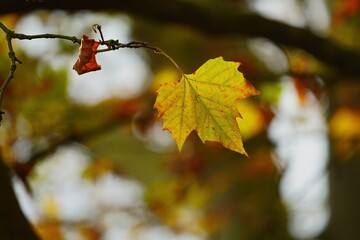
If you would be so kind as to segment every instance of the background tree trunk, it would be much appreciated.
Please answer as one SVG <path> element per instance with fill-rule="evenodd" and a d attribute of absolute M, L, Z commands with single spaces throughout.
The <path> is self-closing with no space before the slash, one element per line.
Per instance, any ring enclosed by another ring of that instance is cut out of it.
<path fill-rule="evenodd" d="M 341 137 L 331 134 L 331 129 L 343 126 L 331 126 L 331 117 L 335 115 L 337 110 L 345 109 L 357 115 L 360 111 L 360 85 L 353 80 L 349 81 L 344 80 L 336 84 L 331 87 L 329 94 L 331 100 L 330 109 L 330 155 L 328 172 L 329 176 L 329 196 L 330 220 L 328 225 L 320 239 L 325 240 L 357 240 L 360 236 L 360 137 L 356 133 L 356 126 L 348 126 L 347 129 L 355 130 L 351 133 L 343 132 Z M 344 124 L 351 125 L 345 121 Z M 360 123 L 353 123 L 356 125 Z"/>
<path fill-rule="evenodd" d="M 11 179 L 12 179 L 10 170 L 4 163 L 2 159 L 0 159 L 0 217 L 0 240 L 39 240 L 39 237 L 35 233 L 33 229 L 23 213 L 16 198 L 12 185 Z"/>
<path fill-rule="evenodd" d="M 354 156 L 345 163 L 338 164 L 329 171 L 330 187 L 330 199 L 329 203 L 331 212 L 331 218 L 326 230 L 322 239 L 327 240 L 355 240 L 359 239 L 360 233 L 360 190 L 360 154 L 358 151 Z M 334 161 L 338 161 L 340 159 L 333 159 Z"/>

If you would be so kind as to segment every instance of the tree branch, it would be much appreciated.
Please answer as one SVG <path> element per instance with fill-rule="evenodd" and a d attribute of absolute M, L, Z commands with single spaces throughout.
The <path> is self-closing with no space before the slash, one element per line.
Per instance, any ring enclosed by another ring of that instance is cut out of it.
<path fill-rule="evenodd" d="M 74 36 L 70 36 L 57 34 L 52 34 L 48 33 L 44 34 L 30 35 L 25 34 L 17 33 L 9 29 L 0 21 L 0 27 L 6 35 L 6 39 L 8 44 L 8 54 L 11 62 L 10 67 L 9 73 L 7 77 L 0 87 L 0 109 L 1 109 L 3 97 L 7 86 L 14 77 L 17 66 L 16 63 L 22 63 L 16 56 L 12 44 L 12 39 L 26 40 L 41 39 L 47 38 L 50 39 L 59 39 L 68 40 L 74 43 L 80 44 L 83 41 Z M 164 56 L 171 61 L 182 75 L 185 75 L 181 69 L 175 61 L 167 54 L 164 51 L 157 47 L 152 46 L 145 42 L 134 41 L 127 43 L 121 43 L 117 40 L 109 39 L 111 40 L 104 40 L 100 25 L 96 24 L 92 27 L 96 26 L 100 33 L 101 37 L 100 45 L 106 45 L 107 48 L 98 50 L 97 53 L 105 52 L 109 51 L 118 50 L 122 48 L 143 48 L 151 50 L 155 53 L 160 54 Z M 0 111 L 0 125 L 2 120 L 3 111 Z M 97 31 L 94 29 L 95 33 Z"/>
<path fill-rule="evenodd" d="M 185 74 L 177 63 L 176 63 L 174 59 L 168 55 L 168 54 L 158 47 L 155 47 L 150 45 L 146 42 L 134 41 L 132 41 L 128 43 L 121 43 L 120 44 L 118 40 L 110 40 L 104 41 L 104 39 L 101 43 L 102 45 L 106 45 L 108 47 L 107 49 L 103 49 L 97 50 L 97 53 L 104 52 L 121 49 L 122 48 L 142 48 L 152 50 L 154 53 L 163 55 L 164 56 L 174 65 L 182 76 L 186 75 Z M 100 33 L 103 40 L 103 38 L 102 33 L 100 30 Z"/>
<path fill-rule="evenodd" d="M 43 38 L 57 38 L 69 40 L 75 43 L 80 43 L 80 40 L 75 37 L 71 37 L 62 35 L 52 34 L 30 35 L 28 35 L 17 33 L 7 28 L 4 24 L 0 22 L 0 27 L 6 35 L 7 44 L 8 46 L 8 55 L 10 59 L 10 68 L 9 73 L 7 77 L 2 84 L 0 88 L 0 110 L 1 108 L 3 99 L 5 91 L 8 85 L 14 77 L 17 66 L 17 63 L 22 63 L 16 56 L 15 52 L 12 45 L 12 39 L 19 39 L 23 40 L 24 39 L 29 40 Z M 0 125 L 2 120 L 2 115 L 5 113 L 2 111 L 0 111 Z"/>
<path fill-rule="evenodd" d="M 0 88 L 0 109 L 1 109 L 3 98 L 5 91 L 7 86 L 14 77 L 15 72 L 17 67 L 16 62 L 20 63 L 22 62 L 18 59 L 17 58 L 13 49 L 12 42 L 12 34 L 14 33 L 7 28 L 0 22 L 0 27 L 5 33 L 8 46 L 8 55 L 10 59 L 10 68 L 8 76 L 2 84 Z M 0 111 L 0 125 L 1 123 L 2 119 L 2 115 L 5 113 L 2 111 Z"/>
<path fill-rule="evenodd" d="M 18 33 L 12 33 L 11 36 L 12 38 L 21 40 L 25 40 L 42 39 L 60 39 L 72 41 L 73 43 L 77 43 L 80 44 L 81 40 L 78 38 L 74 36 L 69 36 L 57 34 L 45 34 L 29 35 Z"/>
<path fill-rule="evenodd" d="M 140 0 L 122 1 L 102 0 L 101 2 L 93 0 L 88 0 L 85 2 L 69 0 L 47 0 L 36 2 L 32 2 L 21 0 L 14 0 L 10 1 L 1 1 L 0 6 L 0 13 L 22 12 L 26 12 L 38 9 L 54 10 L 59 9 L 74 11 L 85 9 L 92 10 L 107 10 L 112 11 L 116 10 L 157 21 L 181 24 L 194 28 L 201 32 L 211 35 L 244 35 L 252 37 L 264 37 L 281 44 L 302 49 L 306 51 L 344 76 L 356 77 L 360 77 L 359 65 L 360 59 L 360 53 L 337 44 L 329 39 L 318 36 L 307 29 L 299 28 L 275 21 L 264 18 L 255 14 L 245 13 L 238 9 L 224 4 L 214 7 L 210 5 L 202 6 L 189 2 L 176 0 Z"/>

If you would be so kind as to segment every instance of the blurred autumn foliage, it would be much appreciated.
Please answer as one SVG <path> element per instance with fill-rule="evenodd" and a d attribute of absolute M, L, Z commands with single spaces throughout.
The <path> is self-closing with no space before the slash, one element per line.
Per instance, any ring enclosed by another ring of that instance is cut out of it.
<path fill-rule="evenodd" d="M 281 197 L 281 181 L 290 164 L 283 159 L 277 141 L 271 137 L 275 120 L 285 114 L 279 110 L 285 95 L 290 94 L 296 101 L 297 110 L 305 112 L 314 105 L 320 106 L 316 113 L 325 119 L 327 150 L 327 163 L 322 176 L 329 177 L 327 204 L 330 215 L 326 226 L 311 237 L 325 240 L 356 239 L 360 236 L 360 192 L 360 143 L 360 84 L 356 66 L 360 66 L 359 23 L 360 0 L 341 0 L 322 1 L 329 19 L 328 27 L 314 34 L 310 21 L 308 1 L 294 1 L 294 7 L 301 10 L 304 24 L 299 28 L 287 23 L 281 24 L 259 16 L 252 2 L 244 0 L 226 0 L 221 7 L 216 1 L 151 1 L 155 8 L 147 9 L 148 1 L 104 1 L 103 5 L 97 1 L 89 1 L 87 6 L 78 5 L 75 1 L 62 1 L 62 7 L 53 1 L 18 1 L 0 3 L 0 21 L 10 29 L 31 34 L 56 33 L 80 37 L 85 33 L 94 38 L 100 38 L 91 29 L 92 24 L 101 24 L 104 36 L 122 41 L 140 40 L 160 47 L 174 58 L 186 73 L 191 73 L 208 59 L 220 56 L 227 60 L 241 62 L 239 69 L 244 75 L 262 94 L 236 104 L 243 118 L 238 121 L 248 158 L 212 142 L 203 144 L 196 134 L 191 134 L 180 153 L 169 133 L 164 132 L 153 108 L 158 87 L 165 82 L 177 80 L 181 77 L 167 59 L 146 50 L 123 50 L 97 54 L 97 62 L 101 64 L 102 71 L 76 76 L 71 68 L 77 57 L 79 45 L 59 40 L 46 39 L 53 44 L 34 47 L 37 40 L 25 41 L 13 40 L 14 50 L 23 64 L 18 64 L 15 76 L 5 91 L 2 108 L 5 112 L 0 129 L 1 157 L 6 166 L 2 166 L 0 188 L 1 206 L 0 239 L 142 239 L 281 240 L 298 238 L 288 229 L 293 210 Z M 320 129 L 301 128 L 310 116 L 296 116 L 289 120 L 297 128 L 295 134 L 289 133 L 286 124 L 276 128 L 277 132 L 285 132 L 289 149 L 293 139 L 302 134 L 312 134 Z M 4 33 L 0 31 L 0 83 L 5 80 L 9 72 L 8 48 Z M 227 28 L 230 19 L 238 14 L 252 21 L 236 23 L 240 29 Z M 16 186 L 15 191 L 26 218 L 22 215 L 14 197 L 10 185 Z M 172 4 L 192 6 L 186 9 L 171 8 Z M 204 26 L 200 20 L 215 17 Z M 150 229 L 162 229 L 158 236 Z M 120 86 L 112 82 L 131 82 Z M 33 230 L 37 236 L 25 234 Z M 31 230 L 25 219 L 31 220 Z M 323 46 L 339 46 L 330 49 Z"/>

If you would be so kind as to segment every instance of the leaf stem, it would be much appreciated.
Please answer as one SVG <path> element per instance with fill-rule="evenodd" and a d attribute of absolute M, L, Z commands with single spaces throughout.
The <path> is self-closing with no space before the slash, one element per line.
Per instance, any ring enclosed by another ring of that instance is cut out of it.
<path fill-rule="evenodd" d="M 161 54 L 171 61 L 180 73 L 183 76 L 181 77 L 185 77 L 185 75 L 181 68 L 179 66 L 175 61 L 175 60 L 162 50 L 159 48 L 158 47 L 156 51 L 153 52 L 160 54 Z"/>

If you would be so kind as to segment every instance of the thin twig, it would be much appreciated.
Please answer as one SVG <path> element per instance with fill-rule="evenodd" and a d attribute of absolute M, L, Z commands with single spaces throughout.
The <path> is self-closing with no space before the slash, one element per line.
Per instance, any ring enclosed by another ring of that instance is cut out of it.
<path fill-rule="evenodd" d="M 132 41 L 128 43 L 124 44 L 125 43 L 121 43 L 117 40 L 107 40 L 109 41 L 104 41 L 100 44 L 105 45 L 109 48 L 105 49 L 101 49 L 96 52 L 99 53 L 106 52 L 110 51 L 117 50 L 121 48 L 143 48 L 151 50 L 155 53 L 160 54 L 164 56 L 173 63 L 173 64 L 177 69 L 182 76 L 186 75 L 185 74 L 179 66 L 172 57 L 171 57 L 161 49 L 150 45 L 146 42 L 136 41 Z"/>
<path fill-rule="evenodd" d="M 98 30 L 101 38 L 101 42 L 100 43 L 107 46 L 107 49 L 102 49 L 97 51 L 97 53 L 105 52 L 115 50 L 117 50 L 121 48 L 144 48 L 152 50 L 154 53 L 161 54 L 171 61 L 175 66 L 183 77 L 185 75 L 184 74 L 182 70 L 178 65 L 173 58 L 172 58 L 161 49 L 157 47 L 151 46 L 146 42 L 134 41 L 130 42 L 126 44 L 121 43 L 117 40 L 111 40 L 105 41 L 101 27 L 102 26 L 98 24 L 94 24 L 93 26 L 93 30 L 96 34 Z"/>
<path fill-rule="evenodd" d="M 5 25 L 0 22 L 0 27 L 5 33 L 8 46 L 8 55 L 10 59 L 10 68 L 9 73 L 7 77 L 3 83 L 0 88 L 0 125 L 2 120 L 2 116 L 5 112 L 1 110 L 2 103 L 4 94 L 6 88 L 10 82 L 14 77 L 17 65 L 16 64 L 17 62 L 21 64 L 22 62 L 17 58 L 13 49 L 12 42 L 12 36 L 13 32 L 8 29 Z"/>
<path fill-rule="evenodd" d="M 102 42 L 105 42 L 103 34 L 101 29 L 101 25 L 97 24 L 94 24 L 93 26 L 93 30 L 96 34 L 98 29 Z"/>
<path fill-rule="evenodd" d="M 25 40 L 42 39 L 59 39 L 68 40 L 74 43 L 76 43 L 80 44 L 81 42 L 82 41 L 78 38 L 74 36 L 69 36 L 57 34 L 43 34 L 33 35 L 29 35 L 18 33 L 12 33 L 12 38 L 21 40 Z"/>
<path fill-rule="evenodd" d="M 2 84 L 0 88 L 0 125 L 2 120 L 2 116 L 4 113 L 4 111 L 1 111 L 2 104 L 5 91 L 8 85 L 14 77 L 17 66 L 17 63 L 21 64 L 22 62 L 17 58 L 14 50 L 12 44 L 12 39 L 26 40 L 39 39 L 47 38 L 50 39 L 60 39 L 69 40 L 73 42 L 73 43 L 77 43 L 80 44 L 81 40 L 73 36 L 68 36 L 56 34 L 49 34 L 29 35 L 17 33 L 16 33 L 7 28 L 4 24 L 0 22 L 0 27 L 6 35 L 6 39 L 8 47 L 8 55 L 10 59 L 10 68 L 9 73 L 7 77 Z"/>

